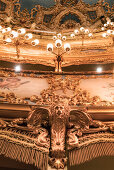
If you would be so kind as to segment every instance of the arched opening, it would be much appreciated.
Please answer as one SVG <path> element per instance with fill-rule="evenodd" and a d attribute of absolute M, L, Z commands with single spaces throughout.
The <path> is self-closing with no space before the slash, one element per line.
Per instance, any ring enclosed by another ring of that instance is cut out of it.
<path fill-rule="evenodd" d="M 62 17 L 60 21 L 60 25 L 67 21 L 68 20 L 72 20 L 78 23 L 80 23 L 80 19 L 79 18 L 76 14 L 71 13 L 67 13 L 69 14 L 66 14 Z"/>

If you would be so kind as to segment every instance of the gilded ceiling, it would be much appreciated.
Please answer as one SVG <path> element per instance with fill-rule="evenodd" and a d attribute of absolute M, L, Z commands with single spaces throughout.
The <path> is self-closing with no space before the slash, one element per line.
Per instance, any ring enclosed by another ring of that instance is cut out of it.
<path fill-rule="evenodd" d="M 98 3 L 95 1 L 67 1 L 69 0 L 64 1 L 56 0 L 56 4 L 53 0 L 47 1 L 41 1 L 35 0 L 29 1 L 24 0 L 18 1 L 19 0 L 11 1 L 1 0 L 1 11 L 0 16 L 1 24 L 3 28 L 11 27 L 11 29 L 16 31 L 20 28 L 25 28 L 28 33 L 33 33 L 33 38 L 29 40 L 25 40 L 24 36 L 20 36 L 17 39 L 13 39 L 11 43 L 4 43 L 7 41 L 3 41 L 10 36 L 10 32 L 3 34 L 5 33 L 0 32 L 0 42 L 1 40 L 0 52 L 1 60 L 5 61 L 26 63 L 39 64 L 55 67 L 56 55 L 58 51 L 54 44 L 53 36 L 57 36 L 60 32 L 63 38 L 65 35 L 67 40 L 62 42 L 62 46 L 59 50 L 60 54 L 64 53 L 64 47 L 65 43 L 69 43 L 71 50 L 63 55 L 62 61 L 62 68 L 70 65 L 91 64 L 99 64 L 114 63 L 114 48 L 113 25 L 109 25 L 102 31 L 102 27 L 108 22 L 113 20 L 113 7 L 111 8 L 103 1 L 98 1 Z M 89 29 L 89 33 L 87 34 L 80 31 L 79 34 L 74 33 L 75 30 L 79 29 L 84 27 L 86 31 Z M 54 53 L 47 51 L 47 44 L 53 44 L 53 49 Z M 36 46 L 32 46 L 31 43 L 34 39 L 38 39 L 40 43 Z M 108 29 L 113 31 L 109 36 L 103 37 Z M 71 36 L 71 35 L 75 34 L 75 37 Z M 47 6 L 49 8 L 43 8 Z"/>

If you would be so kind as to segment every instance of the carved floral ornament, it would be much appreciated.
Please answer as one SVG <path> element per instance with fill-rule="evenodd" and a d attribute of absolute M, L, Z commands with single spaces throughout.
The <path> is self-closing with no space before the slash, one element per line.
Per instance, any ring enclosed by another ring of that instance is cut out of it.
<path fill-rule="evenodd" d="M 19 1 L 20 0 L 13 0 L 9 1 L 5 0 L 1 0 L 5 5 L 6 3 L 6 7 L 4 11 L 2 11 L 1 18 L 1 22 L 6 24 L 10 23 L 14 25 L 16 26 L 14 27 L 21 26 L 26 27 L 28 28 L 48 30 L 51 29 L 58 30 L 60 26 L 62 30 L 62 28 L 60 22 L 63 17 L 69 13 L 74 14 L 75 14 L 79 17 L 80 21 L 80 25 L 87 26 L 91 26 L 93 23 L 93 20 L 89 17 L 88 12 L 89 11 L 95 11 L 96 13 L 97 18 L 94 21 L 96 21 L 96 23 L 100 16 L 104 15 L 106 16 L 110 16 L 112 11 L 111 10 L 111 9 L 107 3 L 100 1 L 98 1 L 98 3 L 94 5 L 90 5 L 83 2 L 82 0 L 78 1 L 62 1 L 58 0 L 54 6 L 50 8 L 45 8 L 39 5 L 35 5 L 35 6 L 32 10 L 31 8 L 31 13 L 26 9 L 25 8 L 22 12 L 21 9 L 21 5 Z M 45 22 L 45 18 L 46 16 L 50 18 L 49 22 L 47 23 Z M 104 7 L 106 7 L 108 12 L 104 12 Z"/>
<path fill-rule="evenodd" d="M 113 104 L 113 100 L 112 102 L 108 101 L 102 101 L 100 97 L 96 95 L 97 96 L 91 96 L 90 92 L 81 88 L 80 87 L 80 81 L 84 79 L 91 79 L 91 78 L 95 79 L 99 77 L 104 78 L 111 78 L 113 77 L 108 75 L 100 76 L 95 75 L 91 76 L 87 77 L 88 76 L 73 76 L 69 75 L 65 76 L 55 75 L 39 75 L 31 73 L 29 76 L 32 77 L 40 79 L 46 79 L 46 80 L 48 83 L 48 87 L 45 89 L 44 89 L 41 91 L 39 96 L 35 95 L 33 95 L 30 97 L 25 96 L 22 98 L 17 97 L 17 95 L 12 91 L 8 93 L 5 93 L 7 92 L 1 90 L 0 95 L 0 101 L 5 103 L 6 102 L 16 104 L 31 104 L 30 102 L 35 105 L 50 105 L 53 103 L 61 102 L 64 103 L 64 102 L 71 106 L 85 106 L 83 107 L 92 106 L 112 106 Z M 12 72 L 10 73 L 2 71 L 0 75 L 3 77 L 18 77 L 16 76 L 28 77 L 28 74 L 23 73 L 19 73 L 18 75 Z M 73 95 L 69 95 L 70 92 Z"/>
<path fill-rule="evenodd" d="M 106 124 L 99 121 L 95 121 L 88 115 L 86 111 L 78 110 L 71 110 L 67 104 L 61 103 L 52 105 L 49 109 L 33 107 L 26 119 L 20 118 L 21 119 L 16 119 L 10 122 L 6 122 L 0 119 L 0 140 L 2 141 L 0 144 L 1 148 L 5 147 L 4 145 L 10 141 L 10 143 L 7 147 L 7 150 L 1 149 L 0 153 L 7 157 L 11 157 L 18 160 L 23 161 L 30 164 L 34 164 L 39 168 L 46 170 L 47 163 L 47 159 L 46 155 L 48 155 L 49 159 L 48 161 L 51 166 L 58 169 L 62 168 L 63 169 L 66 165 L 67 159 L 66 150 L 70 150 L 70 158 L 72 155 L 72 151 L 78 150 L 84 147 L 88 147 L 92 144 L 105 143 L 110 142 L 110 144 L 114 144 L 114 136 L 112 133 L 114 130 L 114 124 Z M 15 144 L 14 151 L 15 155 L 14 154 L 14 158 L 11 153 L 8 152 L 11 146 L 11 142 Z M 38 156 L 36 153 L 30 156 L 31 148 L 35 152 L 37 151 Z M 105 155 L 113 155 L 113 148 L 112 150 Z M 33 159 L 32 156 L 36 156 L 35 157 L 33 162 L 29 162 L 30 158 Z M 40 157 L 42 164 L 38 163 L 36 164 L 35 161 L 39 161 Z M 17 154 L 18 148 L 20 145 L 21 151 Z M 43 159 L 46 159 L 44 164 Z M 83 162 L 87 160 L 86 159 L 81 161 Z M 41 153 L 45 155 L 46 156 L 42 156 Z M 27 155 L 27 154 L 31 157 L 29 158 Z M 90 157 L 91 159 L 95 157 Z M 19 157 L 15 156 L 19 155 Z"/>

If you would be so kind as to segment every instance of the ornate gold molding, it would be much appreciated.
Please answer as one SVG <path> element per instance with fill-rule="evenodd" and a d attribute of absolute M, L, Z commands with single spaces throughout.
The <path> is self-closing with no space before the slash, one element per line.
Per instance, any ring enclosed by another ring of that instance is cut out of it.
<path fill-rule="evenodd" d="M 92 97 L 90 93 L 86 90 L 81 89 L 80 86 L 80 81 L 84 79 L 89 79 L 94 78 L 94 79 L 98 77 L 101 78 L 113 78 L 113 76 L 111 75 L 105 75 L 101 76 L 97 75 L 85 76 L 78 76 L 80 75 L 74 76 L 68 75 L 63 78 L 63 76 L 61 75 L 42 75 L 32 74 L 32 73 L 29 75 L 30 77 L 46 79 L 48 83 L 49 87 L 48 88 L 43 90 L 40 92 L 40 96 L 34 95 L 29 98 L 25 96 L 24 98 L 20 98 L 16 96 L 17 95 L 12 92 L 8 93 L 2 92 L 0 94 L 1 99 L 0 100 L 1 102 L 5 102 L 19 104 L 29 104 L 30 100 L 33 104 L 38 105 L 51 105 L 52 103 L 61 102 L 63 103 L 66 102 L 71 106 L 86 106 L 84 107 L 91 106 L 109 106 L 113 105 L 113 102 L 104 101 L 103 102 L 99 96 L 94 96 Z M 28 74 L 22 73 L 17 74 L 13 72 L 10 73 L 2 71 L 1 72 L 0 76 L 5 77 L 9 77 L 9 76 L 13 77 L 18 76 L 28 77 Z M 67 92 L 70 91 L 72 92 L 72 95 L 69 96 Z M 61 94 L 58 93 L 58 91 L 61 91 Z"/>
<path fill-rule="evenodd" d="M 95 144 L 104 143 L 114 143 L 114 136 L 112 133 L 114 130 L 114 123 L 110 124 L 106 124 L 102 122 L 93 120 L 87 112 L 82 110 L 71 110 L 67 104 L 59 102 L 57 105 L 57 103 L 52 105 L 47 109 L 43 107 L 33 107 L 26 119 L 21 118 L 8 122 L 0 119 L 0 139 L 1 141 L 0 146 L 1 148 L 0 153 L 7 157 L 10 157 L 14 159 L 20 160 L 28 164 L 29 162 L 29 155 L 32 160 L 35 153 L 37 154 L 35 159 L 39 162 L 41 156 L 42 165 L 38 163 L 32 161 L 32 164 L 35 164 L 38 168 L 42 166 L 46 168 L 47 162 L 47 157 L 49 152 L 49 164 L 56 169 L 61 168 L 63 169 L 66 165 L 67 159 L 66 154 L 66 150 L 69 150 L 70 158 L 74 152 L 78 152 L 80 148 L 81 149 L 86 148 L 91 145 Z M 10 155 L 8 151 L 10 150 L 12 145 L 14 149 L 13 152 L 15 152 L 14 156 Z M 19 159 L 17 158 L 17 154 L 20 156 L 20 154 L 24 155 Z M 82 160 L 80 158 L 79 163 L 86 161 L 86 159 Z M 30 156 L 30 152 L 36 152 Z M 75 161 L 75 156 L 73 156 L 73 160 L 71 162 Z M 7 151 L 5 149 L 7 143 Z M 19 154 L 17 152 L 20 147 Z M 113 153 L 111 150 L 110 154 L 112 155 Z M 92 158 L 96 157 L 95 154 Z M 44 160 L 46 162 L 44 165 Z"/>
<path fill-rule="evenodd" d="M 81 25 L 86 26 L 91 26 L 92 24 L 92 19 L 89 17 L 88 12 L 91 11 L 95 11 L 97 16 L 96 21 L 97 23 L 97 18 L 98 20 L 100 16 L 106 16 L 111 14 L 111 8 L 110 8 L 108 3 L 103 3 L 102 1 L 98 1 L 97 4 L 91 5 L 85 3 L 81 0 L 77 2 L 78 1 L 67 3 L 65 0 L 62 4 L 60 1 L 56 1 L 56 3 L 53 7 L 49 8 L 45 8 L 39 5 L 35 5 L 35 6 L 32 10 L 31 8 L 31 12 L 29 15 L 29 11 L 26 9 L 22 11 L 21 10 L 21 5 L 19 1 L 19 0 L 10 1 L 4 0 L 1 1 L 6 4 L 6 7 L 4 12 L 2 12 L 1 17 L 2 22 L 4 23 L 4 17 L 5 19 L 5 24 L 6 24 L 11 21 L 11 24 L 14 24 L 16 28 L 17 26 L 15 25 L 18 25 L 31 28 L 32 24 L 34 23 L 35 28 L 37 28 L 47 30 L 54 28 L 52 29 L 58 30 L 58 28 L 56 24 L 60 25 L 60 21 L 63 16 L 64 18 L 64 15 L 70 13 L 75 14 L 80 18 L 81 24 Z M 49 24 L 48 25 L 45 21 L 45 16 L 50 17 L 49 22 Z M 105 6 L 108 10 L 108 12 L 106 13 L 103 8 Z M 14 10 L 15 8 L 16 10 L 16 11 Z"/>

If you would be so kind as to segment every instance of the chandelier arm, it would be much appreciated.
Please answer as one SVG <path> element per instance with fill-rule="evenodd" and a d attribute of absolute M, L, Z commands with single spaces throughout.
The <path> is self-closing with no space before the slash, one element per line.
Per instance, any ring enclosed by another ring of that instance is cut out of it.
<path fill-rule="evenodd" d="M 63 54 L 68 53 L 66 51 L 64 52 L 59 55 L 61 57 Z"/>
<path fill-rule="evenodd" d="M 56 52 L 51 51 L 51 53 L 57 56 L 59 54 L 54 53 Z"/>

